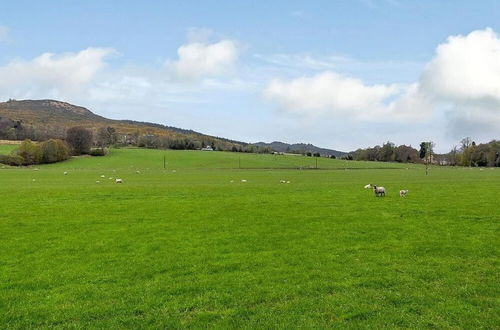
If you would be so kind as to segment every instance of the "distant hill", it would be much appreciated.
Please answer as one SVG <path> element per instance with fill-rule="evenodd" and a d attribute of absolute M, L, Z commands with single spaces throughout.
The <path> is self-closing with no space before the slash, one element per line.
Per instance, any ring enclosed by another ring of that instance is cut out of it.
<path fill-rule="evenodd" d="M 315 153 L 319 153 L 322 155 L 326 155 L 330 156 L 333 155 L 336 157 L 341 157 L 348 154 L 346 152 L 318 147 L 311 144 L 298 143 L 294 144 L 289 144 L 281 142 L 275 141 L 270 143 L 260 142 L 252 144 L 261 147 L 270 147 L 274 150 L 280 152 L 295 152 L 304 153 L 308 152 Z"/>
<path fill-rule="evenodd" d="M 309 144 L 289 144 L 278 142 L 266 143 L 262 142 L 251 144 L 244 142 L 208 135 L 188 129 L 178 128 L 161 124 L 128 120 L 113 120 L 95 114 L 87 108 L 56 100 L 44 99 L 46 100 L 10 100 L 6 102 L 0 102 L 0 138 L 8 138 L 8 129 L 20 131 L 23 127 L 25 131 L 30 129 L 42 134 L 45 138 L 54 137 L 63 137 L 67 129 L 74 126 L 83 126 L 90 129 L 96 130 L 102 127 L 115 127 L 116 132 L 124 136 L 152 135 L 157 136 L 163 136 L 174 139 L 193 139 L 205 144 L 215 143 L 223 150 L 241 150 L 253 146 L 272 149 L 279 152 L 313 153 L 318 152 L 323 155 L 334 155 L 338 157 L 347 154 L 340 151 L 322 148 Z"/>
<path fill-rule="evenodd" d="M 26 127 L 34 127 L 39 131 L 47 131 L 56 136 L 60 136 L 64 135 L 65 130 L 74 126 L 83 126 L 90 129 L 97 129 L 101 127 L 114 127 L 118 133 L 124 135 L 148 135 L 163 136 L 180 139 L 185 138 L 192 138 L 209 143 L 215 141 L 225 145 L 235 145 L 236 147 L 249 145 L 247 143 L 211 136 L 191 130 L 179 128 L 152 123 L 127 120 L 113 120 L 95 114 L 87 108 L 70 104 L 65 102 L 46 99 L 48 100 L 10 100 L 6 102 L 0 102 L 0 120 L 6 126 L 10 122 L 15 123 L 16 127 L 21 123 Z"/>

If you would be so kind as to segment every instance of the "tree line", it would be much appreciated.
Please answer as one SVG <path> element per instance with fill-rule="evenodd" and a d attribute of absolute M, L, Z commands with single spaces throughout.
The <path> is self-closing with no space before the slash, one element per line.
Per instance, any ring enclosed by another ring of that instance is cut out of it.
<path fill-rule="evenodd" d="M 176 129 L 174 134 L 168 135 L 161 135 L 141 132 L 129 133 L 118 132 L 114 127 L 102 127 L 90 129 L 94 146 L 101 147 L 104 145 L 123 146 L 133 146 L 156 149 L 193 150 L 198 150 L 205 147 L 210 146 L 213 150 L 235 152 L 258 153 L 271 153 L 273 150 L 269 147 L 262 147 L 218 137 L 212 137 L 200 134 L 193 131 L 187 130 Z M 0 117 L 0 139 L 13 140 L 23 140 L 27 139 L 41 142 L 50 139 L 56 139 L 65 140 L 67 135 L 67 131 L 65 127 L 48 126 L 40 125 L 27 125 L 20 121 L 15 121 L 5 117 Z M 173 128 L 157 124 L 153 127 L 173 129 Z M 147 124 L 151 126 L 154 124 Z"/>
<path fill-rule="evenodd" d="M 68 159 L 73 155 L 78 155 L 87 154 L 95 156 L 101 156 L 106 154 L 106 147 L 112 143 L 113 130 L 109 130 L 109 128 L 104 128 L 99 130 L 95 140 L 92 131 L 82 127 L 72 127 L 66 131 L 65 139 L 50 139 L 40 142 L 35 142 L 29 139 L 25 139 L 21 144 L 8 155 L 0 155 L 0 163 L 15 166 L 22 166 L 60 162 Z M 92 148 L 96 142 L 100 146 L 97 148 Z"/>
<path fill-rule="evenodd" d="M 366 161 L 398 162 L 403 163 L 419 163 L 443 165 L 456 166 L 500 167 L 500 141 L 494 140 L 487 143 L 482 143 L 478 144 L 468 137 L 461 140 L 459 146 L 454 146 L 451 151 L 445 154 L 438 154 L 434 153 L 435 143 L 427 141 L 421 143 L 418 150 L 410 146 L 403 145 L 397 146 L 393 143 L 388 141 L 381 146 L 377 146 L 363 149 L 361 148 L 343 157 L 343 159 L 351 160 Z"/>

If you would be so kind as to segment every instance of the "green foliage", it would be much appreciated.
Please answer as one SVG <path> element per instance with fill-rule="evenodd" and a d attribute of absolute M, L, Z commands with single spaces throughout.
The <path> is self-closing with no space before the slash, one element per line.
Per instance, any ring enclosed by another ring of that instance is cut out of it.
<path fill-rule="evenodd" d="M 12 150 L 11 158 L 2 157 L 4 162 L 9 162 L 10 165 L 30 165 L 59 162 L 66 160 L 70 157 L 70 152 L 69 148 L 65 142 L 60 140 L 53 139 L 38 143 L 27 140 L 23 141 L 16 149 Z"/>
<path fill-rule="evenodd" d="M 378 161 L 387 162 L 414 163 L 418 163 L 418 154 L 417 150 L 409 146 L 401 145 L 396 147 L 394 143 L 388 141 L 381 146 L 383 147 L 378 146 L 378 145 L 372 148 L 360 149 L 356 150 L 351 158 L 359 161 Z"/>
<path fill-rule="evenodd" d="M 12 154 L 8 155 L 2 154 L 0 154 L 0 164 L 2 164 L 14 166 L 20 166 L 24 164 L 24 158 L 18 155 Z"/>
<path fill-rule="evenodd" d="M 461 166 L 469 166 L 496 167 L 500 166 L 500 141 L 494 140 L 487 143 L 477 144 L 468 137 L 461 140 L 460 144 L 461 144 L 459 152 L 455 147 L 448 155 L 448 156 Z"/>
<path fill-rule="evenodd" d="M 66 160 L 70 158 L 70 149 L 68 145 L 64 141 L 56 139 L 51 139 L 41 143 L 41 147 L 43 155 L 42 160 L 43 163 L 53 163 L 62 161 Z"/>
<path fill-rule="evenodd" d="M 89 153 L 92 156 L 103 156 L 107 155 L 108 151 L 106 148 L 92 148 Z"/>
<path fill-rule="evenodd" d="M 21 145 L 13 152 L 23 158 L 23 165 L 27 165 L 40 164 L 43 159 L 43 152 L 39 144 L 36 143 L 29 140 L 26 140 L 21 143 Z"/>

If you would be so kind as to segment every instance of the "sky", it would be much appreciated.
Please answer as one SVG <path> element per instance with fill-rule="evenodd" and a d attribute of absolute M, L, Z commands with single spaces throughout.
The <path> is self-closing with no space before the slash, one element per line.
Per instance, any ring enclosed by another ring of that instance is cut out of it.
<path fill-rule="evenodd" d="M 421 141 L 435 141 L 437 152 L 447 152 L 466 135 L 479 143 L 500 138 L 500 1 L 420 0 L 239 1 L 213 0 L 200 1 L 104 0 L 68 1 L 0 0 L 0 101 L 15 99 L 56 99 L 87 107 L 95 113 L 114 119 L 129 119 L 154 122 L 247 142 L 274 141 L 311 143 L 323 147 L 346 151 L 382 144 L 387 141 L 417 147 Z"/>

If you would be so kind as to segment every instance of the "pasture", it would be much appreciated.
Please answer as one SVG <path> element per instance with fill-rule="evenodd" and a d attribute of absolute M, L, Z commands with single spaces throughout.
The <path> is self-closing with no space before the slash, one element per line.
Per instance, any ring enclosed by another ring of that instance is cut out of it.
<path fill-rule="evenodd" d="M 379 328 L 383 327 L 432 328 L 499 328 L 499 272 L 500 170 L 432 167 L 428 176 L 420 165 L 414 165 L 318 159 L 320 170 L 306 169 L 317 166 L 313 157 L 260 155 L 214 152 L 115 149 L 106 157 L 83 157 L 56 164 L 24 168 L 0 167 L 0 324 L 2 328 L 283 328 Z M 387 189 L 387 197 L 376 198 L 371 190 L 362 188 L 367 182 L 382 185 Z M 409 189 L 408 197 L 400 198 L 399 189 Z M 124 184 L 114 184 L 115 177 L 123 179 Z M 10 152 L 10 147 L 0 147 L 0 152 Z"/>

